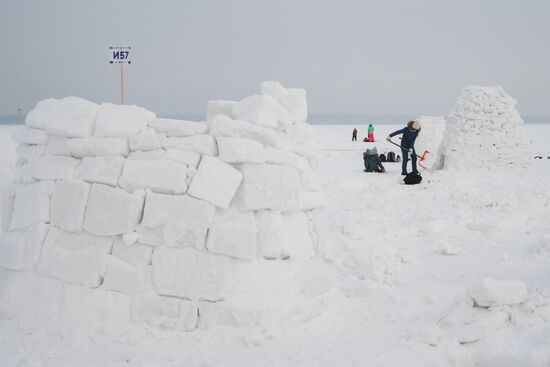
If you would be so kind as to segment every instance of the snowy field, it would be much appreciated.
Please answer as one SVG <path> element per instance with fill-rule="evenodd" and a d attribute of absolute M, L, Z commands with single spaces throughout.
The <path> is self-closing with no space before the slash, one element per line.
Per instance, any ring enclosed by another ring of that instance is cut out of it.
<path fill-rule="evenodd" d="M 146 330 L 140 335 L 105 335 L 98 333 L 70 338 L 46 332 L 25 332 L 13 321 L 0 317 L 0 366 L 321 366 L 472 366 L 487 367 L 550 366 L 550 158 L 550 125 L 526 125 L 532 144 L 533 154 L 543 154 L 544 160 L 534 160 L 528 168 L 497 168 L 488 170 L 422 172 L 424 179 L 422 185 L 408 186 L 402 184 L 399 163 L 386 163 L 387 174 L 363 173 L 362 152 L 367 147 L 376 146 L 380 152 L 396 149 L 383 139 L 388 133 L 402 127 L 397 125 L 376 125 L 377 143 L 350 142 L 353 125 L 315 125 L 321 145 L 320 174 L 326 202 L 325 223 L 330 249 L 325 255 L 335 266 L 338 277 L 337 288 L 324 299 L 322 315 L 305 322 L 291 322 L 260 330 L 220 327 L 207 332 L 178 333 Z M 480 288 L 483 279 L 514 282 L 502 293 L 509 298 L 520 297 L 525 283 L 527 293 L 519 304 L 475 307 L 471 296 Z M 7 183 L 13 170 L 15 145 L 9 138 L 15 127 L 0 127 L 0 183 Z M 360 141 L 366 134 L 366 125 L 360 125 L 358 137 Z"/>

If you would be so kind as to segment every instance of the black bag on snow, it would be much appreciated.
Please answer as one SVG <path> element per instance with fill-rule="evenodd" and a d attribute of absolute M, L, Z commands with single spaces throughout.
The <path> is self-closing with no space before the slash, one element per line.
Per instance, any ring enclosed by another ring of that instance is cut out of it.
<path fill-rule="evenodd" d="M 393 162 L 391 163 L 395 162 L 395 153 L 392 151 L 391 151 L 387 153 L 387 162 Z"/>
<path fill-rule="evenodd" d="M 381 162 L 386 162 L 386 157 L 383 153 L 379 155 L 379 158 Z"/>
<path fill-rule="evenodd" d="M 422 180 L 422 176 L 417 173 L 413 173 L 411 172 L 406 175 L 403 180 L 405 184 L 409 184 L 410 185 L 415 184 L 419 184 Z"/>

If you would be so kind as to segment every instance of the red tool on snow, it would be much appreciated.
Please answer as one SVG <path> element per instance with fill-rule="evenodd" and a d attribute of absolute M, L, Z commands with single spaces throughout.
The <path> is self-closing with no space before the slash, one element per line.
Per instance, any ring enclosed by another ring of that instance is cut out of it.
<path fill-rule="evenodd" d="M 429 169 L 428 168 L 424 166 L 422 162 L 423 162 L 426 160 L 427 156 L 428 153 L 429 155 L 429 151 L 427 150 L 425 150 L 421 156 L 416 155 L 417 158 L 419 158 L 419 163 L 418 161 L 419 166 L 425 169 Z M 398 146 L 399 148 L 404 149 L 402 146 L 394 142 L 390 139 L 388 141 L 394 145 Z"/>

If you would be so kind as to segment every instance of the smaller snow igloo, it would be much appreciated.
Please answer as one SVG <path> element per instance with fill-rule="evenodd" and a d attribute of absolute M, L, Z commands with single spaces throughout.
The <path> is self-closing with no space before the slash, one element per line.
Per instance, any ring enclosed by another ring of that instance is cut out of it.
<path fill-rule="evenodd" d="M 31 328 L 41 325 L 69 330 L 108 330 L 136 325 L 143 325 L 188 331 L 220 325 L 264 325 L 282 320 L 310 318 L 321 309 L 320 296 L 331 288 L 335 271 L 321 258 L 323 244 L 320 217 L 322 203 L 316 160 L 318 149 L 313 129 L 306 123 L 307 107 L 305 90 L 287 89 L 277 82 L 263 82 L 262 93 L 237 101 L 208 101 L 207 123 L 158 118 L 151 112 L 136 106 L 97 104 L 75 97 L 43 100 L 27 115 L 26 124 L 17 134 L 17 166 L 13 186 L 2 191 L 3 234 L 0 243 L 0 317 L 16 317 Z"/>
<path fill-rule="evenodd" d="M 523 121 L 515 107 L 517 102 L 500 87 L 468 86 L 457 100 L 448 118 L 442 142 L 440 146 L 436 163 L 433 168 L 442 169 L 451 169 L 490 168 L 495 166 L 514 165 L 522 166 L 528 164 L 530 155 L 530 147 Z"/>

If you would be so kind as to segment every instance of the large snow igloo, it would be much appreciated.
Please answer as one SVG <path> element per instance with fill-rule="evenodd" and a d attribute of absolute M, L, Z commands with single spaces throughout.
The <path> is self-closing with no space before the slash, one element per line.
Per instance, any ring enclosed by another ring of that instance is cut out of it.
<path fill-rule="evenodd" d="M 460 169 L 481 168 L 486 169 L 497 166 L 514 165 L 522 166 L 528 164 L 530 155 L 530 147 L 523 121 L 515 106 L 517 101 L 510 96 L 500 87 L 467 86 L 457 100 L 447 120 L 446 127 L 434 168 L 443 169 Z"/>
<path fill-rule="evenodd" d="M 322 233 L 319 219 L 322 202 L 316 164 L 318 149 L 314 132 L 307 122 L 306 92 L 301 89 L 286 89 L 277 82 L 263 82 L 260 94 L 239 101 L 209 101 L 206 123 L 157 118 L 155 114 L 137 106 L 105 104 L 100 105 L 75 97 L 42 100 L 26 117 L 26 126 L 16 134 L 18 160 L 13 186 L 2 191 L 2 225 L 5 231 L 0 242 L 0 317 L 17 317 L 20 322 L 32 328 L 38 325 L 63 329 L 104 330 L 131 325 L 141 325 L 182 330 L 207 329 L 217 325 L 263 325 L 283 319 L 302 320 L 318 313 L 323 304 L 322 295 L 331 288 L 335 272 L 322 259 Z"/>

